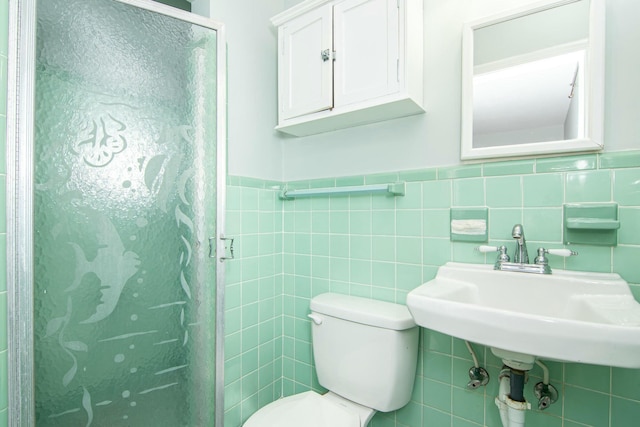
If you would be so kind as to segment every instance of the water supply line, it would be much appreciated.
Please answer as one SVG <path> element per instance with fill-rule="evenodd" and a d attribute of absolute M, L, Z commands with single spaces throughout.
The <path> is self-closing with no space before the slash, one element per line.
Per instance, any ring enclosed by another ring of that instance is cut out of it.
<path fill-rule="evenodd" d="M 479 364 L 477 356 L 471 345 L 469 341 L 465 341 L 466 346 L 468 350 L 471 355 L 474 365 L 474 367 L 479 368 Z"/>
<path fill-rule="evenodd" d="M 471 355 L 474 364 L 469 370 L 469 376 L 470 380 L 467 384 L 467 388 L 471 390 L 475 390 L 481 386 L 485 386 L 489 381 L 489 375 L 485 368 L 480 367 L 477 356 L 470 343 L 465 340 L 466 347 Z"/>
<path fill-rule="evenodd" d="M 548 385 L 549 385 L 550 377 L 549 370 L 547 366 L 539 360 L 536 359 L 535 363 L 543 370 L 543 384 Z"/>

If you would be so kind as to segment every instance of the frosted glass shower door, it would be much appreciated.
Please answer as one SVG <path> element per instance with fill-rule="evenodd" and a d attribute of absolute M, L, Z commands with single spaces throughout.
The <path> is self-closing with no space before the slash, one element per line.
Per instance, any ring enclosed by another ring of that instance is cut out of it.
<path fill-rule="evenodd" d="M 216 31 L 112 0 L 42 0 L 38 2 L 35 133 L 35 181 L 34 320 L 36 425 L 41 426 L 160 426 L 212 426 L 214 417 L 216 262 L 210 255 L 209 238 L 216 235 Z"/>

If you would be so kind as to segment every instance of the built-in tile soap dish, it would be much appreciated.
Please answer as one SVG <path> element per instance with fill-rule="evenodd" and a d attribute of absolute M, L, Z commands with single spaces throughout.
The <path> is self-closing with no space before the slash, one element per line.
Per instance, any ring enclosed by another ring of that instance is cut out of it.
<path fill-rule="evenodd" d="M 617 230 L 620 226 L 620 222 L 617 220 L 604 219 L 582 218 L 571 218 L 567 220 L 567 228 L 572 229 L 597 230 Z"/>
<path fill-rule="evenodd" d="M 615 203 L 608 203 L 604 204 L 564 204 L 564 244 L 582 244 L 604 246 L 613 246 L 617 245 L 617 231 L 620 227 L 620 223 L 618 219 L 618 205 Z"/>
<path fill-rule="evenodd" d="M 450 240 L 462 242 L 487 242 L 488 236 L 488 210 L 485 206 L 478 208 L 451 208 L 450 213 L 451 222 L 450 223 Z"/>

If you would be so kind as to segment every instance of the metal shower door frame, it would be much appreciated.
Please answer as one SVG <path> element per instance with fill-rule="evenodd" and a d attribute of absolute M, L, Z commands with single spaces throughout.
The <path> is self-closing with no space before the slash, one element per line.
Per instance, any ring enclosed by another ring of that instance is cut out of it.
<path fill-rule="evenodd" d="M 34 303 L 34 232 L 34 185 L 35 57 L 36 35 L 36 0 L 9 0 L 9 26 L 6 153 L 6 211 L 7 225 L 6 252 L 8 363 L 8 427 L 26 427 L 35 426 L 34 369 Z M 216 151 L 217 178 L 216 189 L 216 279 L 215 346 L 216 350 L 215 371 L 215 427 L 223 427 L 224 419 L 224 310 L 225 270 L 224 266 L 225 246 L 224 236 L 226 211 L 226 135 L 227 131 L 226 106 L 226 37 L 224 24 L 210 19 L 148 0 L 113 0 L 174 18 L 216 31 L 217 138 Z"/>

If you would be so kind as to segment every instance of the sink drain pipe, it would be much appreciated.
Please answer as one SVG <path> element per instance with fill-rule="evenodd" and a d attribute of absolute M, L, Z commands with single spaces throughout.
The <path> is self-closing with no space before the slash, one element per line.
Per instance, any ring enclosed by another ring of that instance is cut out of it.
<path fill-rule="evenodd" d="M 495 399 L 495 405 L 499 408 L 501 420 L 504 427 L 524 427 L 525 417 L 525 411 L 530 409 L 531 405 L 525 400 L 523 393 L 525 378 L 525 372 L 504 366 L 500 373 L 499 380 L 499 391 L 498 395 Z"/>
<path fill-rule="evenodd" d="M 524 394 L 525 372 L 511 368 L 510 371 L 510 392 L 509 396 L 511 400 L 518 402 L 525 402 Z"/>

